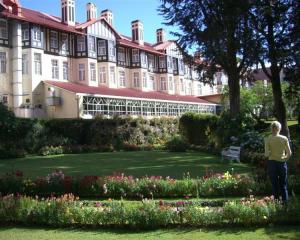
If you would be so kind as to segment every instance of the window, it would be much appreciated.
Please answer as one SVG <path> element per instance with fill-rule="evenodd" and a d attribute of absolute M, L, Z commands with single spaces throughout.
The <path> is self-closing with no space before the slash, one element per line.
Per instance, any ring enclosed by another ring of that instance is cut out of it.
<path fill-rule="evenodd" d="M 0 52 L 0 73 L 6 73 L 6 64 L 7 66 L 6 52 Z"/>
<path fill-rule="evenodd" d="M 110 41 L 109 44 L 109 54 L 111 57 L 115 57 L 116 55 L 116 49 L 113 41 Z"/>
<path fill-rule="evenodd" d="M 138 72 L 134 72 L 134 87 L 139 87 L 140 86 L 139 81 L 139 73 Z"/>
<path fill-rule="evenodd" d="M 58 33 L 55 31 L 50 31 L 50 47 L 53 48 L 58 48 Z"/>
<path fill-rule="evenodd" d="M 96 81 L 96 64 L 94 63 L 90 63 L 90 80 L 92 81 Z"/>
<path fill-rule="evenodd" d="M 180 82 L 180 87 L 182 92 L 186 91 L 185 90 L 184 81 L 181 77 Z"/>
<path fill-rule="evenodd" d="M 61 34 L 61 50 L 66 51 L 68 51 L 69 47 L 68 40 L 68 35 L 66 34 Z"/>
<path fill-rule="evenodd" d="M 174 86 L 173 82 L 173 78 L 171 77 L 169 77 L 169 90 L 172 91 L 173 91 L 173 86 Z"/>
<path fill-rule="evenodd" d="M 182 72 L 183 74 L 184 70 L 184 64 L 182 59 L 180 59 L 179 62 L 179 68 L 180 72 Z"/>
<path fill-rule="evenodd" d="M 154 64 L 154 56 L 152 55 L 148 55 L 148 65 L 150 69 L 153 69 L 155 65 Z"/>
<path fill-rule="evenodd" d="M 164 56 L 160 56 L 159 59 L 159 67 L 162 68 L 166 68 L 165 56 L 164 58 Z"/>
<path fill-rule="evenodd" d="M 178 70 L 177 63 L 177 59 L 175 58 L 173 58 L 173 66 L 174 70 Z"/>
<path fill-rule="evenodd" d="M 200 83 L 197 84 L 197 91 L 198 89 L 197 93 L 198 91 L 198 96 L 201 96 L 202 94 L 202 87 Z"/>
<path fill-rule="evenodd" d="M 161 90 L 164 91 L 167 89 L 167 85 L 165 77 L 161 77 L 160 86 Z"/>
<path fill-rule="evenodd" d="M 125 73 L 124 71 L 120 71 L 119 74 L 119 84 L 121 87 L 125 87 L 126 86 Z"/>
<path fill-rule="evenodd" d="M 148 73 L 144 72 L 143 71 L 142 76 L 143 87 L 147 88 L 147 74 Z"/>
<path fill-rule="evenodd" d="M 68 80 L 69 78 L 69 67 L 68 62 L 63 62 L 63 78 L 64 80 Z"/>
<path fill-rule="evenodd" d="M 27 24 L 22 24 L 22 39 L 23 41 L 28 40 L 29 40 L 29 25 Z"/>
<path fill-rule="evenodd" d="M 189 82 L 188 85 L 187 93 L 188 95 L 192 95 L 192 82 Z"/>
<path fill-rule="evenodd" d="M 39 26 L 34 26 L 33 29 L 32 33 L 33 35 L 33 40 L 37 41 L 41 41 L 41 30 Z"/>
<path fill-rule="evenodd" d="M 24 75 L 28 74 L 28 54 L 22 54 L 22 74 Z"/>
<path fill-rule="evenodd" d="M 143 65 L 146 65 L 147 63 L 147 56 L 145 52 L 142 52 L 141 55 L 141 60 Z"/>
<path fill-rule="evenodd" d="M 52 78 L 54 79 L 58 79 L 59 77 L 59 71 L 58 60 L 51 60 L 52 70 Z"/>
<path fill-rule="evenodd" d="M 39 53 L 34 53 L 34 58 L 35 74 L 37 75 L 41 75 L 42 73 L 42 67 L 41 58 L 41 54 Z"/>
<path fill-rule="evenodd" d="M 106 83 L 106 68 L 104 67 L 100 67 L 99 70 L 99 79 L 100 83 Z"/>
<path fill-rule="evenodd" d="M 106 52 L 106 41 L 104 40 L 99 40 L 98 43 L 98 54 L 100 55 L 104 55 L 108 54 Z"/>
<path fill-rule="evenodd" d="M 118 60 L 121 61 L 125 61 L 125 52 L 124 48 L 118 48 Z"/>
<path fill-rule="evenodd" d="M 85 43 L 85 36 L 78 36 L 77 39 L 77 51 L 80 51 L 81 52 L 86 50 Z"/>
<path fill-rule="evenodd" d="M 154 91 L 156 86 L 155 85 L 155 79 L 153 75 L 150 75 L 149 78 L 149 88 Z"/>
<path fill-rule="evenodd" d="M 168 56 L 167 59 L 167 64 L 169 69 L 172 69 L 173 67 L 173 60 L 171 56 Z"/>
<path fill-rule="evenodd" d="M 79 64 L 79 81 L 85 81 L 85 64 Z"/>
<path fill-rule="evenodd" d="M 95 44 L 95 37 L 91 36 L 89 36 L 88 39 L 88 47 L 89 51 L 95 52 L 96 51 Z"/>
<path fill-rule="evenodd" d="M 132 52 L 132 62 L 136 62 L 134 63 L 139 62 L 139 50 L 135 49 L 133 49 Z"/>
<path fill-rule="evenodd" d="M 111 83 L 115 83 L 114 84 L 116 83 L 115 74 L 115 68 L 116 67 L 112 66 L 110 68 L 110 79 Z"/>
<path fill-rule="evenodd" d="M 5 39 L 9 38 L 8 37 L 7 21 L 2 19 L 0 21 L 0 38 Z"/>

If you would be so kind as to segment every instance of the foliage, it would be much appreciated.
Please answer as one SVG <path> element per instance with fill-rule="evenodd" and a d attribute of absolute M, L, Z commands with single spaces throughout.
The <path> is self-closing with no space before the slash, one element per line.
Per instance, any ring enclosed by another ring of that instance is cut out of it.
<path fill-rule="evenodd" d="M 240 80 L 249 67 L 253 64 L 253 47 L 254 42 L 252 33 L 249 29 L 248 12 L 250 8 L 249 1 L 226 0 L 196 1 L 185 0 L 181 1 L 175 0 L 163 0 L 159 9 L 161 13 L 165 18 L 168 25 L 177 25 L 181 31 L 175 34 L 179 39 L 179 44 L 184 48 L 194 46 L 199 50 L 204 60 L 199 66 L 200 78 L 202 81 L 212 83 L 214 74 L 221 69 L 224 70 L 228 77 L 228 81 L 230 96 L 230 112 L 232 117 L 239 112 Z"/>
<path fill-rule="evenodd" d="M 214 196 L 246 196 L 249 194 L 268 194 L 270 191 L 269 181 L 265 182 L 259 182 L 255 179 L 250 177 L 241 176 L 237 174 L 231 174 L 227 172 L 223 174 L 214 174 L 210 173 L 202 178 L 196 179 L 191 179 L 188 174 L 184 179 L 178 180 L 168 177 L 164 178 L 160 176 L 156 176 L 136 178 L 122 174 L 118 174 L 111 176 L 102 177 L 96 176 L 91 176 L 75 177 L 67 176 L 60 171 L 56 171 L 46 176 L 34 179 L 30 179 L 23 176 L 21 172 L 12 173 L 2 177 L 0 180 L 0 191 L 3 195 L 11 193 L 18 193 L 30 196 L 49 196 L 58 195 L 71 192 L 81 197 L 129 198 L 140 199 L 145 197 L 150 198 L 173 197 L 198 197 L 203 196 L 207 197 Z M 300 181 L 299 176 L 289 176 L 294 180 L 290 182 L 290 188 L 295 190 L 295 193 L 299 193 L 299 189 Z"/>
<path fill-rule="evenodd" d="M 142 118 L 120 117 L 116 117 L 112 119 L 97 118 L 92 120 L 76 119 L 67 120 L 63 119 L 40 120 L 22 119 L 15 118 L 12 112 L 8 111 L 3 105 L 0 109 L 1 116 L 0 119 L 0 127 L 4 129 L 0 133 L 0 150 L 2 153 L 1 158 L 16 157 L 21 150 L 25 150 L 30 153 L 38 153 L 42 155 L 48 155 L 66 153 L 80 153 L 100 151 L 127 150 L 149 149 L 152 149 L 162 145 L 173 135 L 178 133 L 178 119 L 174 118 L 163 118 L 147 120 Z"/>
<path fill-rule="evenodd" d="M 183 115 L 181 117 L 179 121 L 179 130 L 183 137 L 187 139 L 190 144 L 199 145 L 207 145 L 213 137 L 217 126 L 218 118 L 216 115 L 204 114 L 194 113 L 190 112 Z"/>
<path fill-rule="evenodd" d="M 10 223 L 29 224 L 42 226 L 63 227 L 110 227 L 142 229 L 152 229 L 169 226 L 188 226 L 201 227 L 223 226 L 227 225 L 232 226 L 237 225 L 249 227 L 258 225 L 263 226 L 271 223 L 282 224 L 296 224 L 300 222 L 300 206 L 299 201 L 294 201 L 285 207 L 268 197 L 261 199 L 256 199 L 252 196 L 248 199 L 226 202 L 222 207 L 204 207 L 200 204 L 196 202 L 178 202 L 174 205 L 165 204 L 162 200 L 158 204 L 154 201 L 143 199 L 141 204 L 126 204 L 122 201 L 97 202 L 93 205 L 78 201 L 78 198 L 71 194 L 66 194 L 59 197 L 52 197 L 45 199 L 34 198 L 10 195 L 1 197 L 0 202 L 0 215 L 1 223 Z"/>
<path fill-rule="evenodd" d="M 184 138 L 180 135 L 174 135 L 170 140 L 166 142 L 166 149 L 172 152 L 184 152 L 188 150 L 189 145 Z"/>

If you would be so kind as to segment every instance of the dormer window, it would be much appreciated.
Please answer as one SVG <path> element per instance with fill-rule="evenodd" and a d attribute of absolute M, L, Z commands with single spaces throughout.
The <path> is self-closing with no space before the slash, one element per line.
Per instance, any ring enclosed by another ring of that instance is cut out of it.
<path fill-rule="evenodd" d="M 104 40 L 99 40 L 98 43 L 98 54 L 102 56 L 104 55 L 105 57 L 106 53 L 106 41 Z"/>
<path fill-rule="evenodd" d="M 50 48 L 58 48 L 58 33 L 55 31 L 50 31 Z"/>
<path fill-rule="evenodd" d="M 89 51 L 95 52 L 96 51 L 95 42 L 95 37 L 91 36 L 90 37 L 89 35 L 88 40 Z"/>
<path fill-rule="evenodd" d="M 124 63 L 125 59 L 125 49 L 120 47 L 119 49 L 118 47 L 118 59 L 119 61 L 123 61 Z"/>
<path fill-rule="evenodd" d="M 61 33 L 61 50 L 68 51 L 69 47 L 68 40 L 68 35 L 63 33 L 62 35 Z"/>
<path fill-rule="evenodd" d="M 162 68 L 166 68 L 165 56 L 160 56 L 159 59 L 159 67 Z"/>
<path fill-rule="evenodd" d="M 7 21 L 3 19 L 1 19 L 0 22 L 0 38 L 3 39 L 7 39 L 8 37 Z"/>
<path fill-rule="evenodd" d="M 24 41 L 29 40 L 29 24 L 27 23 L 23 24 L 22 25 L 22 40 Z"/>
<path fill-rule="evenodd" d="M 37 41 L 41 41 L 41 30 L 39 26 L 34 26 L 33 29 L 33 33 L 32 31 L 33 36 L 33 40 Z"/>
<path fill-rule="evenodd" d="M 85 51 L 86 47 L 85 49 L 85 36 L 77 36 L 77 51 L 81 52 Z"/>
<path fill-rule="evenodd" d="M 132 62 L 136 62 L 134 63 L 139 62 L 140 58 L 139 57 L 139 50 L 137 49 L 133 49 L 132 52 Z"/>

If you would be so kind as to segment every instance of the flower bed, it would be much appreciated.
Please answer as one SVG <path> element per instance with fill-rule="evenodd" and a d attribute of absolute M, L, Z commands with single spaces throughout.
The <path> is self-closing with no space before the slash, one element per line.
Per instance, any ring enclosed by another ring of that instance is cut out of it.
<path fill-rule="evenodd" d="M 191 179 L 188 175 L 183 179 L 178 180 L 167 177 L 165 178 L 158 176 L 135 178 L 131 176 L 118 175 L 102 177 L 96 176 L 72 177 L 64 175 L 60 170 L 43 177 L 38 177 L 35 179 L 30 179 L 23 177 L 23 173 L 19 171 L 12 174 L 8 174 L 0 178 L 0 194 L 5 195 L 12 193 L 17 193 L 29 196 L 58 196 L 67 193 L 72 193 L 79 197 L 127 198 L 131 199 L 156 198 L 193 197 L 230 196 L 248 196 L 252 194 L 256 195 L 269 194 L 271 189 L 269 181 L 257 181 L 253 178 L 236 175 L 232 175 L 228 173 L 220 174 L 215 174 L 197 179 Z M 290 176 L 290 190 L 299 193 L 300 189 L 300 180 L 299 176 Z"/>
<path fill-rule="evenodd" d="M 68 194 L 58 198 L 51 197 L 45 200 L 41 200 L 37 198 L 23 197 L 10 195 L 0 198 L 0 223 L 12 223 L 59 227 L 121 227 L 142 229 L 155 228 L 170 226 L 191 226 L 195 227 L 204 226 L 232 226 L 236 225 L 247 226 L 261 226 L 272 223 L 281 224 L 296 224 L 300 222 L 300 205 L 299 201 L 292 202 L 287 206 L 283 206 L 270 198 L 266 198 L 258 200 L 253 198 L 236 201 L 225 202 L 223 206 L 209 207 L 205 207 L 195 204 L 187 204 L 177 205 L 163 204 L 153 201 L 145 200 L 140 204 L 126 204 L 122 201 L 114 201 L 104 204 L 100 202 L 92 206 L 86 205 L 79 201 L 71 194 Z"/>

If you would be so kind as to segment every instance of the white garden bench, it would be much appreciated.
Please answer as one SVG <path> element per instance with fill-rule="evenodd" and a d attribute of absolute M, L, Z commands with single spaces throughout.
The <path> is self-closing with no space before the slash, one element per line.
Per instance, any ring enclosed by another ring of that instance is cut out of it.
<path fill-rule="evenodd" d="M 221 153 L 222 157 L 222 163 L 225 157 L 226 158 L 227 158 L 231 160 L 237 160 L 235 161 L 240 162 L 240 155 L 241 147 L 231 146 L 227 148 L 224 148 Z"/>

